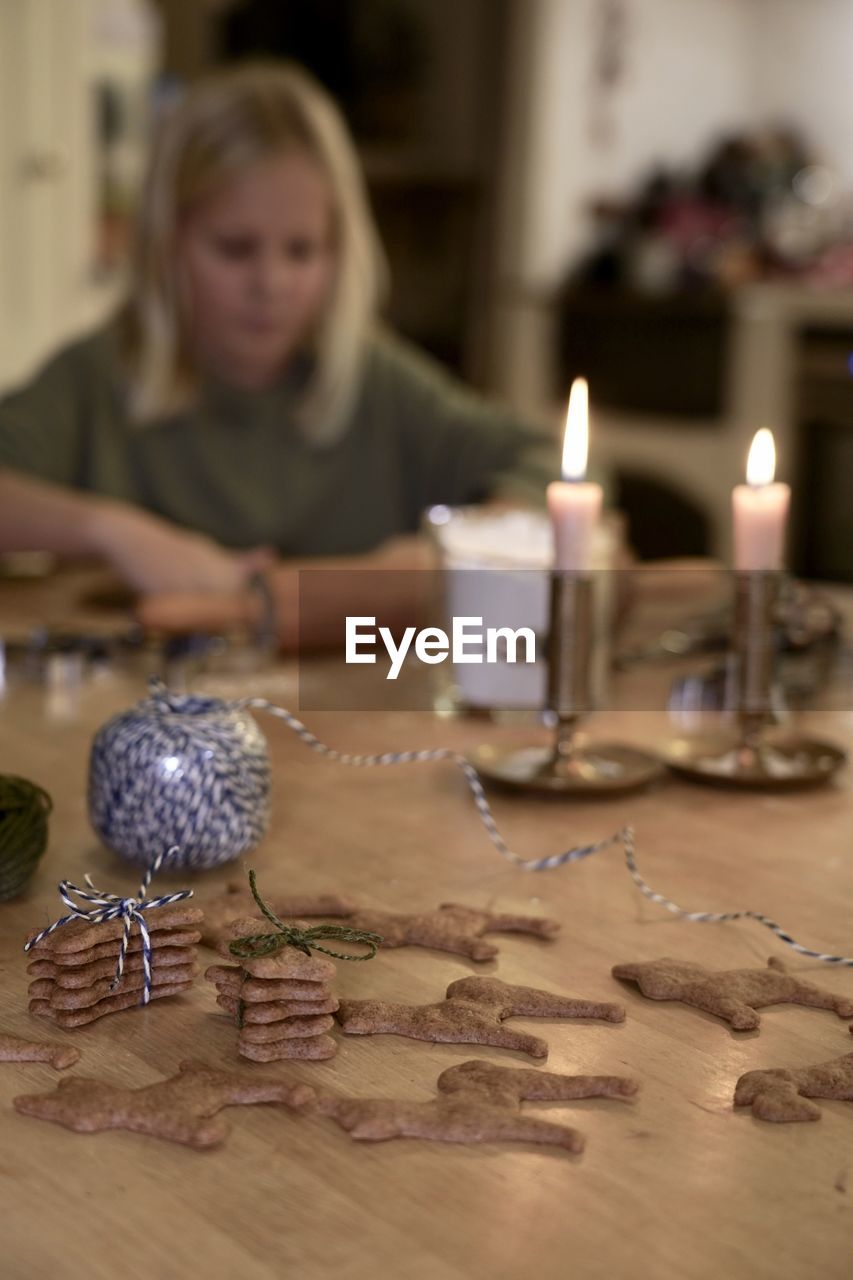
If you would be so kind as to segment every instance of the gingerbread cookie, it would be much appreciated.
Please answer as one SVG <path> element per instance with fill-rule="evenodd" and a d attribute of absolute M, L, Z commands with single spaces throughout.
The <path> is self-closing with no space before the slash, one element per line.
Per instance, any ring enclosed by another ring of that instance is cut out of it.
<path fill-rule="evenodd" d="M 576 1154 L 584 1150 L 584 1138 L 577 1130 L 521 1114 L 522 1100 L 562 1101 L 593 1097 L 627 1099 L 634 1096 L 639 1086 L 630 1078 L 615 1076 L 568 1076 L 535 1070 L 506 1068 L 479 1061 L 469 1061 L 444 1071 L 438 1078 L 439 1097 L 427 1103 L 336 1098 L 320 1092 L 317 1109 L 330 1116 L 356 1140 L 380 1141 L 398 1137 L 416 1137 L 434 1141 L 472 1143 L 507 1141 L 555 1145 Z"/>
<path fill-rule="evenodd" d="M 339 1006 L 339 1001 L 331 994 L 324 1000 L 282 1001 L 273 1001 L 266 1003 L 249 1003 L 241 1005 L 237 998 L 220 993 L 217 997 L 217 1004 L 236 1019 L 241 1016 L 243 1024 L 267 1024 L 298 1016 L 312 1016 L 335 1013 Z"/>
<path fill-rule="evenodd" d="M 155 900 L 148 906 L 144 894 L 150 877 L 149 873 L 137 899 L 124 899 L 111 894 L 97 900 L 108 904 L 104 912 L 116 914 L 116 919 L 62 918 L 48 929 L 30 935 L 25 949 L 32 955 L 27 972 L 33 977 L 29 985 L 30 1011 L 67 1028 L 82 1026 L 101 1017 L 186 990 L 197 975 L 195 960 L 199 932 L 191 927 L 201 921 L 202 911 L 181 901 Z M 143 925 L 148 934 L 149 945 L 143 948 Z"/>
<path fill-rule="evenodd" d="M 233 881 L 227 885 L 224 893 L 199 904 L 205 913 L 201 927 L 203 944 L 217 949 L 221 943 L 232 938 L 231 925 L 237 919 L 244 919 L 257 908 L 245 881 Z M 271 901 L 271 907 L 275 914 L 283 919 L 302 918 L 337 918 L 349 916 L 357 907 L 354 901 L 336 894 L 304 895 L 290 895 L 279 896 Z"/>
<path fill-rule="evenodd" d="M 253 1061 L 269 1062 L 296 1058 L 306 1060 L 324 1059 L 335 1055 L 337 1044 L 326 1032 L 334 1025 L 330 1014 L 338 1009 L 338 1002 L 332 994 L 328 979 L 335 974 L 334 964 L 323 957 L 307 954 L 298 947 L 283 944 L 279 949 L 259 957 L 241 956 L 239 965 L 210 965 L 204 976 L 216 985 L 218 1005 L 232 1015 L 239 1028 L 238 1053 Z M 229 938 L 220 941 L 217 948 L 231 959 L 230 941 L 258 935 L 270 927 L 261 919 L 232 921 L 228 927 Z"/>
<path fill-rule="evenodd" d="M 42 941 L 31 948 L 30 955 L 53 959 L 73 953 L 78 954 L 98 945 L 120 942 L 124 929 L 123 921 L 119 919 L 94 924 L 82 919 L 73 921 L 45 937 Z M 183 929 L 198 925 L 204 916 L 201 909 L 181 903 L 146 909 L 145 920 L 154 945 L 154 934 L 161 931 Z M 38 936 L 39 930 L 34 930 L 28 935 L 27 942 Z"/>
<path fill-rule="evenodd" d="M 36 979 L 50 979 L 58 986 L 70 989 L 86 987 L 106 978 L 112 981 L 115 973 L 115 955 L 107 958 L 77 966 L 57 965 L 47 960 L 36 960 L 29 964 L 26 971 Z M 158 949 L 152 955 L 151 968 L 153 972 L 167 968 L 186 965 L 193 962 L 196 952 L 194 947 L 172 946 Z M 140 951 L 127 955 L 124 966 L 124 974 L 143 972 L 145 966 Z"/>
<path fill-rule="evenodd" d="M 537 989 L 507 984 L 497 979 L 472 977 L 450 983 L 443 1001 L 418 1007 L 374 1000 L 342 1000 L 336 1016 L 345 1034 L 396 1034 L 432 1042 L 483 1044 L 518 1050 L 537 1058 L 547 1058 L 548 1044 L 537 1037 L 509 1029 L 502 1024 L 507 1018 L 515 1016 L 563 1018 L 587 1018 L 616 1022 L 624 1021 L 625 1011 L 621 1006 L 560 996 Z"/>
<path fill-rule="evenodd" d="M 45 1017 L 64 1029 L 72 1029 L 86 1025 L 110 1014 L 134 1007 L 140 1003 L 138 990 L 102 998 L 95 1004 L 86 1008 L 67 1010 L 52 1008 L 49 1000 L 41 998 L 31 998 L 28 1007 L 30 1012 L 37 1016 Z M 168 984 L 152 987 L 149 1000 L 154 1001 L 183 993 L 191 988 L 191 981 L 177 984 Z"/>
<path fill-rule="evenodd" d="M 334 1018 L 329 1014 L 321 1016 L 312 1015 L 302 1017 L 296 1016 L 265 1024 L 247 1024 L 242 1027 L 240 1033 L 240 1043 L 271 1043 L 286 1039 L 302 1039 L 315 1035 L 320 1035 L 331 1029 L 334 1024 Z"/>
<path fill-rule="evenodd" d="M 0 1061 L 13 1062 L 44 1062 L 59 1070 L 63 1070 L 75 1064 L 80 1059 L 80 1050 L 74 1047 L 58 1044 L 54 1042 L 36 1042 L 9 1034 L 0 1034 Z"/>
<path fill-rule="evenodd" d="M 559 933 L 560 925 L 554 920 L 515 914 L 494 913 L 456 904 L 443 904 L 436 910 L 407 914 L 377 909 L 359 908 L 353 900 L 339 895 L 292 895 L 277 898 L 272 904 L 273 913 L 284 919 L 303 918 L 346 918 L 349 926 L 382 935 L 382 947 L 416 946 L 447 951 L 480 962 L 492 959 L 498 954 L 497 946 L 482 939 L 489 933 L 516 932 L 551 940 Z M 235 920 L 254 908 L 251 894 L 242 883 L 233 882 L 227 886 L 225 894 L 204 904 L 205 919 L 202 925 L 202 939 L 208 945 L 219 948 L 234 936 L 231 927 Z"/>
<path fill-rule="evenodd" d="M 78 951 L 63 953 L 44 950 L 40 944 L 32 948 L 30 954 L 36 957 L 27 968 L 27 972 L 42 976 L 34 969 L 33 965 L 47 963 L 58 968 L 78 969 L 87 965 L 111 958 L 114 966 L 119 945 L 114 941 L 107 941 Z M 156 939 L 157 954 L 172 948 L 186 949 L 197 945 L 201 937 L 200 931 L 175 929 L 158 931 Z M 127 961 L 134 957 L 141 957 L 142 945 L 139 935 L 135 934 L 130 937 L 127 949 Z"/>
<path fill-rule="evenodd" d="M 87 987 L 71 988 L 60 986 L 50 979 L 38 979 L 30 983 L 29 994 L 34 999 L 47 999 L 52 1009 L 69 1010 L 90 1008 L 105 999 L 131 992 L 135 993 L 137 1001 L 144 985 L 144 975 L 142 971 L 133 971 L 124 975 L 120 983 L 113 989 L 111 978 L 103 978 Z M 199 971 L 197 966 L 191 963 L 181 966 L 171 966 L 164 968 L 153 968 L 151 978 L 152 991 L 165 985 L 191 984 Z"/>
<path fill-rule="evenodd" d="M 812 1098 L 853 1101 L 853 1052 L 829 1061 L 798 1069 L 776 1069 L 754 1070 L 742 1075 L 736 1085 L 734 1103 L 735 1107 L 751 1106 L 754 1115 L 761 1120 L 773 1122 L 817 1121 L 821 1116 L 821 1109 L 804 1100 Z"/>
<path fill-rule="evenodd" d="M 755 1009 L 775 1004 L 788 1003 L 836 1011 L 839 1017 L 853 1017 L 853 1000 L 822 989 L 789 974 L 779 959 L 770 957 L 767 969 L 712 971 L 699 964 L 667 958 L 649 962 L 621 964 L 613 967 L 612 976 L 618 979 L 637 983 L 643 995 L 651 999 L 679 1001 L 725 1020 L 736 1030 L 751 1030 L 760 1027 L 760 1018 Z"/>
<path fill-rule="evenodd" d="M 236 998 L 238 994 L 245 1003 L 277 1001 L 288 1001 L 293 999 L 310 1000 L 321 1000 L 327 998 L 329 988 L 325 982 L 316 981 L 253 979 L 247 976 L 239 965 L 214 965 L 205 970 L 205 978 L 214 983 L 220 992 Z"/>
<path fill-rule="evenodd" d="M 296 1110 L 312 1109 L 315 1103 L 315 1093 L 309 1086 L 245 1074 L 235 1074 L 212 1069 L 202 1064 L 186 1061 L 181 1063 L 177 1074 L 169 1079 L 137 1089 L 124 1089 L 79 1076 L 65 1079 L 50 1093 L 17 1097 L 12 1104 L 19 1113 L 53 1121 L 77 1132 L 91 1133 L 111 1129 L 123 1129 L 186 1144 L 198 1148 L 210 1147 L 222 1141 L 229 1129 L 218 1114 L 224 1107 L 265 1103 L 279 1103 Z"/>
<path fill-rule="evenodd" d="M 382 935 L 381 949 L 414 946 L 441 950 L 464 956 L 476 962 L 486 962 L 498 955 L 498 947 L 484 940 L 483 935 L 488 933 L 515 932 L 549 940 L 559 934 L 560 926 L 556 921 L 543 918 L 493 913 L 455 904 L 443 904 L 439 909 L 420 913 L 406 914 L 366 909 L 355 911 L 348 920 L 349 926 Z"/>
<path fill-rule="evenodd" d="M 264 956 L 240 959 L 239 967 L 252 977 L 263 980 L 313 982 L 325 983 L 334 978 L 336 971 L 333 962 L 321 955 L 307 955 L 300 949 L 290 946 L 283 946 L 278 950 Z M 217 947 L 218 952 L 232 962 L 235 958 L 230 948 L 231 942 L 245 937 L 268 933 L 270 927 L 262 917 L 232 920 L 230 927 L 230 939 L 221 941 Z"/>
<path fill-rule="evenodd" d="M 333 1057 L 337 1051 L 337 1044 L 329 1035 L 320 1035 L 283 1040 L 272 1043 L 259 1044 L 242 1041 L 239 1044 L 239 1052 L 243 1057 L 256 1062 L 265 1062 L 292 1060 L 323 1060 Z"/>

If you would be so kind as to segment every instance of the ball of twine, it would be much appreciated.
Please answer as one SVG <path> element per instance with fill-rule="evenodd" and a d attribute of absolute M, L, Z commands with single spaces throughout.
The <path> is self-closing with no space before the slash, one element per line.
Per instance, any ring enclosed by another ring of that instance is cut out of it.
<path fill-rule="evenodd" d="M 88 792 L 89 817 L 94 830 L 109 848 L 133 864 L 149 865 L 153 850 L 176 845 L 178 851 L 164 862 L 164 869 L 208 869 L 237 858 L 254 848 L 266 832 L 269 819 L 270 768 L 266 740 L 249 711 L 213 697 L 174 694 L 154 682 L 151 696 L 111 719 L 96 733 L 90 754 Z"/>
<path fill-rule="evenodd" d="M 48 816 L 52 808 L 52 800 L 46 791 L 26 779 L 12 775 L 0 775 L 0 901 L 12 899 L 24 890 L 47 846 L 48 830 Z"/>

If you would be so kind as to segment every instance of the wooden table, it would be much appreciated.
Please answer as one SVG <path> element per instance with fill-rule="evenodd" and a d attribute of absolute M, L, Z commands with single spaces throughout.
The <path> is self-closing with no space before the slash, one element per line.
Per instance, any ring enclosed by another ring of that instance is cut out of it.
<path fill-rule="evenodd" d="M 449 901 L 554 916 L 564 927 L 556 943 L 502 937 L 499 961 L 479 967 L 447 954 L 413 949 L 386 951 L 368 965 L 338 965 L 338 994 L 426 1002 L 439 998 L 450 980 L 475 972 L 578 996 L 625 1003 L 625 1024 L 517 1021 L 550 1041 L 549 1071 L 631 1074 L 643 1085 L 636 1103 L 526 1104 L 530 1112 L 581 1128 L 588 1140 L 583 1156 L 529 1146 L 454 1146 L 410 1140 L 357 1144 L 330 1120 L 268 1107 L 231 1109 L 226 1143 L 206 1153 L 119 1131 L 86 1137 L 14 1112 L 13 1096 L 53 1088 L 59 1076 L 45 1065 L 0 1064 L 0 1133 L 4 1277 L 267 1277 L 440 1280 L 480 1277 L 786 1280 L 849 1277 L 853 1263 L 853 1105 L 827 1101 L 819 1123 L 773 1126 L 732 1110 L 733 1084 L 746 1069 L 815 1063 L 853 1050 L 846 1025 L 829 1012 L 782 1006 L 764 1011 L 761 1034 L 734 1034 L 720 1021 L 680 1005 L 647 1001 L 609 976 L 614 962 L 670 955 L 722 968 L 762 965 L 772 952 L 831 989 L 853 995 L 853 973 L 800 961 L 757 924 L 699 925 L 676 921 L 636 893 L 616 848 L 579 864 L 539 875 L 517 870 L 500 858 L 480 825 L 461 775 L 448 764 L 358 771 L 318 759 L 277 722 L 265 718 L 274 767 L 274 823 L 252 861 L 266 890 L 341 891 L 403 911 Z M 545 854 L 634 824 L 641 870 L 653 886 L 689 908 L 758 907 L 805 941 L 833 952 L 853 954 L 849 904 L 853 890 L 850 775 L 829 789 L 796 795 L 732 794 L 666 781 L 642 796 L 595 804 L 494 797 L 498 820 L 510 844 L 526 855 Z M 137 874 L 98 847 L 86 823 L 84 792 L 88 744 L 97 725 L 143 693 L 141 682 L 108 672 L 58 701 L 33 684 L 12 688 L 0 706 L 0 765 L 46 784 L 56 799 L 49 850 L 25 899 L 0 906 L 0 1030 L 68 1041 L 84 1051 L 78 1072 L 117 1084 L 142 1085 L 172 1073 L 183 1058 L 252 1071 L 236 1054 L 234 1026 L 216 1011 L 211 988 L 201 979 L 190 994 L 63 1034 L 27 1014 L 24 933 L 59 915 L 58 879 L 89 873 L 111 891 L 133 891 Z M 342 1037 L 331 1062 L 257 1067 L 352 1095 L 427 1100 L 442 1069 L 475 1057 L 506 1065 L 534 1065 L 511 1051 L 428 1044 L 395 1037 Z M 425 712 L 328 713 L 310 713 L 310 725 L 329 743 L 356 752 L 527 740 L 532 731 L 467 721 L 439 722 Z M 667 726 L 659 712 L 602 713 L 595 730 L 639 743 L 659 741 Z M 295 673 L 286 668 L 242 682 L 241 688 L 294 704 Z M 853 747 L 853 714 L 837 711 L 811 722 Z M 232 866 L 193 881 L 200 903 L 236 872 Z"/>

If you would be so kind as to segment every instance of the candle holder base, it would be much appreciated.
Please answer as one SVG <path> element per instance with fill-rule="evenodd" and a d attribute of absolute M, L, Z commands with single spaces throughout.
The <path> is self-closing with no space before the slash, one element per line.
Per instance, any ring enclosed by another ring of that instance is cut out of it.
<path fill-rule="evenodd" d="M 745 789 L 782 791 L 809 788 L 829 781 L 847 761 L 847 753 L 835 744 L 798 734 L 781 737 L 769 735 L 746 739 L 733 732 L 674 739 L 665 748 L 664 759 L 670 770 L 684 778 L 713 786 Z"/>
<path fill-rule="evenodd" d="M 558 754 L 553 747 L 529 747 L 503 752 L 490 745 L 482 745 L 468 758 L 484 779 L 497 785 L 519 791 L 581 797 L 591 797 L 638 790 L 662 775 L 663 767 L 659 759 L 638 749 L 622 744 L 591 742 L 574 746 L 569 754 Z"/>

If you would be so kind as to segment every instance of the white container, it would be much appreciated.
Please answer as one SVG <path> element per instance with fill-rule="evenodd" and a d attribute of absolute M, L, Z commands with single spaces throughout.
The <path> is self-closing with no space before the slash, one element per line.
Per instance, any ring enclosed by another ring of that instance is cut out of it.
<path fill-rule="evenodd" d="M 518 645 L 517 660 L 463 664 L 442 663 L 434 668 L 437 685 L 434 698 L 435 712 L 446 715 L 467 711 L 480 712 L 543 711 L 545 704 L 547 680 L 547 639 L 549 627 L 549 574 L 553 559 L 553 538 L 550 520 L 544 512 L 516 510 L 496 511 L 488 508 L 435 506 L 426 513 L 424 526 L 439 552 L 439 588 L 434 623 L 450 633 L 453 617 L 481 617 L 483 627 L 531 628 L 536 636 L 536 663 L 523 662 L 524 644 Z M 601 701 L 606 676 L 613 595 L 611 574 L 617 535 L 604 523 L 596 529 L 592 570 L 595 580 L 595 616 L 592 690 L 594 704 Z"/>

